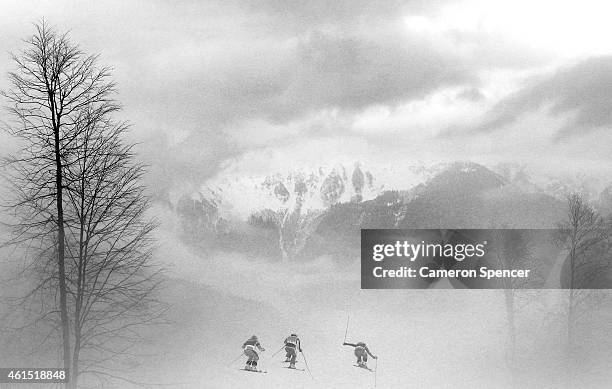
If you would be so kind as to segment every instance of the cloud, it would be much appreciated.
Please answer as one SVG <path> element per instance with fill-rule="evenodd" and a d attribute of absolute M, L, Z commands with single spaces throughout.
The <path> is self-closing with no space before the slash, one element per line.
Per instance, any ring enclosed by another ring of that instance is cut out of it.
<path fill-rule="evenodd" d="M 482 92 L 482 91 L 477 88 L 466 88 L 457 94 L 457 98 L 467 100 L 473 102 L 477 102 L 481 101 L 485 99 L 485 95 Z"/>
<path fill-rule="evenodd" d="M 44 16 L 61 30 L 70 30 L 72 38 L 88 52 L 101 53 L 101 63 L 112 66 L 119 89 L 118 98 L 125 107 L 123 117 L 132 123 L 133 138 L 143 159 L 151 165 L 151 186 L 162 192 L 177 181 L 201 181 L 222 171 L 228 163 L 258 154 L 261 160 L 278 148 L 289 158 L 283 164 L 301 163 L 291 156 L 309 154 L 299 151 L 312 140 L 333 139 L 336 144 L 374 144 L 384 153 L 393 153 L 398 146 L 435 133 L 450 122 L 465 123 L 481 114 L 507 92 L 501 83 L 487 81 L 506 71 L 517 72 L 548 64 L 548 54 L 525 47 L 546 8 L 536 7 L 537 13 L 530 13 L 530 29 L 503 18 L 515 5 L 484 5 L 474 1 L 378 0 L 290 0 L 164 1 L 45 3 L 25 0 L 18 5 L 7 4 L 0 18 L 0 52 L 19 50 L 22 38 L 33 32 L 30 23 Z M 528 111 L 508 97 L 508 108 L 493 109 L 480 124 L 480 133 L 513 120 L 513 112 Z M 602 103 L 592 112 L 581 98 L 584 116 L 575 120 L 585 127 L 608 121 Z M 524 1 L 512 15 L 518 15 L 533 7 Z M 10 69 L 8 56 L 0 57 L 0 69 Z M 573 104 L 567 89 L 567 104 L 559 104 L 560 111 Z M 505 33 L 518 29 L 523 40 Z M 587 104 L 595 107 L 599 103 L 595 97 Z M 433 150 L 443 150 L 438 157 L 448 154 L 439 145 Z M 505 20 L 505 30 L 495 27 Z M 563 15 L 572 16 L 571 8 Z M 558 29 L 548 33 L 554 37 Z"/>
<path fill-rule="evenodd" d="M 373 105 L 395 105 L 405 100 L 422 98 L 433 91 L 443 86 L 464 83 L 471 79 L 470 71 L 443 54 L 437 52 L 423 42 L 397 37 L 375 37 L 337 36 L 320 33 L 313 33 L 299 43 L 295 54 L 292 74 L 282 93 L 274 97 L 273 104 L 264 108 L 266 115 L 278 120 L 295 118 L 310 112 L 332 108 L 337 108 L 350 111 L 357 111 Z"/>
<path fill-rule="evenodd" d="M 354 29 L 364 25 L 371 25 L 377 22 L 400 18 L 405 12 L 430 12 L 450 1 L 446 0 L 338 0 L 334 1 L 322 0 L 301 1 L 297 0 L 240 0 L 235 3 L 253 13 L 265 16 L 268 21 L 273 20 L 273 24 L 277 29 L 279 25 L 293 33 L 316 29 L 331 28 Z"/>
<path fill-rule="evenodd" d="M 285 123 L 322 110 L 339 109 L 353 112 L 374 105 L 393 105 L 406 100 L 420 99 L 441 87 L 473 82 L 476 78 L 470 66 L 452 52 L 439 50 L 422 36 L 408 34 L 401 24 L 390 18 L 389 25 L 383 28 L 366 28 L 357 32 L 350 29 L 331 30 L 311 28 L 293 35 L 280 36 L 264 34 L 250 35 L 252 26 L 243 27 L 239 22 L 229 38 L 223 37 L 222 46 L 216 37 L 195 42 L 182 40 L 169 47 L 159 47 L 151 57 L 135 61 L 149 64 L 128 68 L 138 82 L 138 92 L 128 97 L 139 102 L 133 105 L 165 124 L 178 123 L 195 128 L 230 129 L 249 120 L 266 120 L 276 123 Z M 147 72 L 142 73 L 142 66 L 148 66 Z M 165 110 L 157 110 L 162 103 Z"/>
<path fill-rule="evenodd" d="M 549 116 L 556 117 L 568 116 L 566 122 L 560 126 L 555 135 L 556 139 L 566 138 L 609 127 L 612 123 L 612 88 L 612 56 L 602 56 L 586 59 L 573 66 L 562 68 L 552 75 L 539 80 L 503 99 L 490 110 L 485 115 L 481 122 L 469 129 L 471 132 L 484 133 L 500 130 L 507 126 L 520 120 L 522 115 L 544 109 Z"/>
<path fill-rule="evenodd" d="M 244 4 L 231 3 L 215 6 L 214 20 L 203 14 L 196 3 L 184 2 L 169 12 L 164 20 L 147 10 L 142 11 L 149 16 L 136 25 L 135 33 L 121 39 L 123 49 L 112 49 L 113 57 L 120 61 L 115 65 L 127 118 L 136 124 L 134 130 L 142 141 L 141 153 L 152 165 L 155 178 L 168 184 L 158 183 L 158 189 L 171 185 L 174 178 L 193 179 L 199 175 L 202 179 L 214 174 L 223 162 L 260 147 L 273 130 L 273 141 L 283 142 L 283 138 L 308 138 L 315 132 L 320 136 L 338 135 L 349 127 L 334 118 L 354 115 L 372 106 L 395 106 L 405 101 L 418 100 L 441 88 L 475 82 L 474 71 L 451 52 L 439 50 L 425 37 L 405 32 L 401 17 L 402 1 L 386 4 L 322 2 L 318 4 L 260 2 Z M 177 129 L 188 133 L 179 143 L 173 144 L 166 139 Z M 154 20 L 160 20 L 160 25 L 151 25 Z M 332 118 L 322 122 L 321 117 Z M 201 26 L 194 21 L 199 17 Z"/>

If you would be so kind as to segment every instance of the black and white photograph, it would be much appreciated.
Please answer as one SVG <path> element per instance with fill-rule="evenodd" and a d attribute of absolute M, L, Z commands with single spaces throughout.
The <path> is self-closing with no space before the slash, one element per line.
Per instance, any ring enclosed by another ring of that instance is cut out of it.
<path fill-rule="evenodd" d="M 601 0 L 19 0 L 0 0 L 0 389 L 44 388 L 191 389 L 277 388 L 384 389 L 607 389 L 612 385 L 612 2 Z"/>

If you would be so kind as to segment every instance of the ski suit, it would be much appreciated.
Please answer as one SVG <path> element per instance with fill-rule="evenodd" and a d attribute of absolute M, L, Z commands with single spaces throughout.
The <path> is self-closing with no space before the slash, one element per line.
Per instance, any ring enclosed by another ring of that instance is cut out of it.
<path fill-rule="evenodd" d="M 368 354 L 375 359 L 377 359 L 377 357 L 371 353 L 367 346 L 364 342 L 359 342 L 355 344 L 345 342 L 343 345 L 346 345 L 354 347 L 354 354 L 357 358 L 357 364 L 360 365 L 364 364 L 367 362 L 367 358 Z"/>
<path fill-rule="evenodd" d="M 291 335 L 285 339 L 284 344 L 285 344 L 286 358 L 290 363 L 290 366 L 294 366 L 296 361 L 297 356 L 297 352 L 302 352 L 300 339 L 295 335 Z"/>
<path fill-rule="evenodd" d="M 256 370 L 258 361 L 259 360 L 258 351 L 266 351 L 260 344 L 256 336 L 253 336 L 247 340 L 242 346 L 244 354 L 248 357 L 246 364 L 245 369 L 250 370 Z"/>

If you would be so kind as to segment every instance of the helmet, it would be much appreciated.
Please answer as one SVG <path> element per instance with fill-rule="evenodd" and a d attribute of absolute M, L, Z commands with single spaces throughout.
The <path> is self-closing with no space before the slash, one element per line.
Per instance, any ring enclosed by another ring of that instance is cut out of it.
<path fill-rule="evenodd" d="M 250 339 L 248 340 L 257 340 L 258 339 L 256 335 L 252 335 Z"/>
<path fill-rule="evenodd" d="M 289 336 L 298 337 L 298 335 L 294 333 L 293 333 Z"/>

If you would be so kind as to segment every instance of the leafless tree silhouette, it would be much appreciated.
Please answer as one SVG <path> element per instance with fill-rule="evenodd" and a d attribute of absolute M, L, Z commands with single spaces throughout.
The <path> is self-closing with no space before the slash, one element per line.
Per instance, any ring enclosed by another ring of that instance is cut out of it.
<path fill-rule="evenodd" d="M 23 145 L 19 152 L 5 159 L 3 170 L 14 197 L 8 208 L 11 212 L 10 226 L 13 233 L 10 245 L 28 245 L 34 286 L 21 301 L 37 298 L 44 300 L 36 322 L 47 321 L 55 323 L 59 311 L 64 366 L 71 369 L 70 387 L 76 388 L 80 376 L 88 374 L 100 379 L 122 377 L 108 368 L 108 362 L 130 354 L 139 334 L 136 329 L 161 317 L 165 307 L 154 298 L 160 283 L 160 270 L 151 264 L 153 222 L 145 216 L 149 203 L 141 183 L 145 166 L 134 162 L 133 146 L 122 141 L 128 125 L 113 121 L 111 117 L 120 107 L 113 99 L 114 87 L 108 68 L 97 66 L 97 56 L 87 56 L 64 34 L 60 34 L 43 22 L 36 25 L 36 33 L 26 41 L 27 49 L 12 57 L 18 69 L 10 74 L 11 90 L 2 93 L 10 103 L 9 110 L 14 120 L 8 129 L 11 134 L 21 139 Z"/>
<path fill-rule="evenodd" d="M 568 351 L 572 356 L 577 346 L 576 335 L 576 330 L 583 313 L 581 307 L 588 306 L 592 308 L 595 295 L 592 289 L 601 288 L 601 281 L 608 284 L 606 275 L 610 270 L 610 225 L 584 199 L 580 194 L 574 193 L 568 196 L 568 207 L 567 220 L 560 225 L 560 236 L 559 241 L 568 254 L 563 268 L 561 284 L 568 289 L 567 331 Z M 570 376 L 568 382 L 571 387 L 572 376 L 569 371 Z"/>
<path fill-rule="evenodd" d="M 498 285 L 503 291 L 507 318 L 509 342 L 509 347 L 507 351 L 507 357 L 508 363 L 513 372 L 513 378 L 517 375 L 518 352 L 519 316 L 522 310 L 538 300 L 539 289 L 544 282 L 542 263 L 534 254 L 534 239 L 542 238 L 542 235 L 534 235 L 531 231 L 508 229 L 506 230 L 492 231 L 493 241 L 500 243 L 489 249 L 489 253 L 494 261 L 495 266 L 499 269 L 531 269 L 530 278 L 501 278 Z M 513 379 L 513 387 L 517 385 Z"/>

